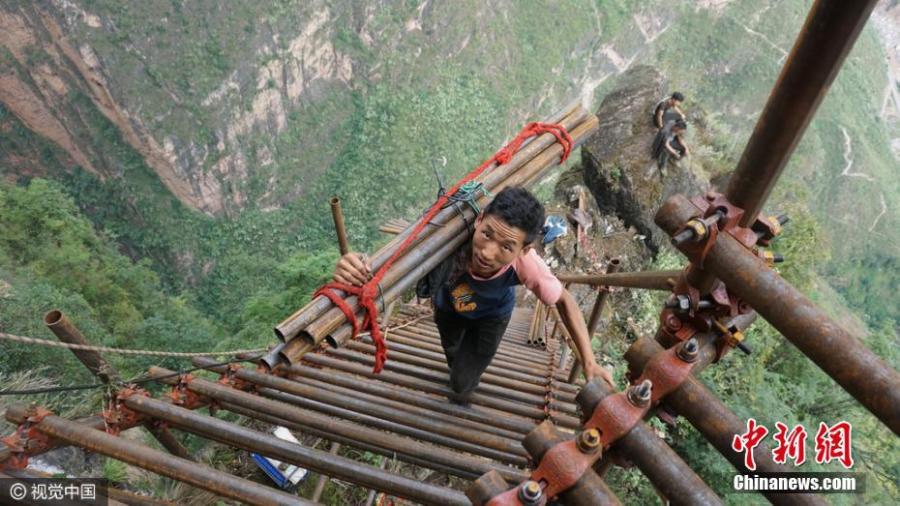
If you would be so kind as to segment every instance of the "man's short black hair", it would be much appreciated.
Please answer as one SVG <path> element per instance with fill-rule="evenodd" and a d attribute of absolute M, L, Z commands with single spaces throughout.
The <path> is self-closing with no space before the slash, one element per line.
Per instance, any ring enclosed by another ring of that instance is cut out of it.
<path fill-rule="evenodd" d="M 675 100 L 681 102 L 683 102 L 685 98 L 683 94 L 680 92 L 675 92 L 670 96 Z"/>
<path fill-rule="evenodd" d="M 527 190 L 521 187 L 507 187 L 499 192 L 484 210 L 485 215 L 492 215 L 503 220 L 507 224 L 525 232 L 525 245 L 532 243 L 540 233 L 545 219 L 545 213 L 543 205 Z"/>

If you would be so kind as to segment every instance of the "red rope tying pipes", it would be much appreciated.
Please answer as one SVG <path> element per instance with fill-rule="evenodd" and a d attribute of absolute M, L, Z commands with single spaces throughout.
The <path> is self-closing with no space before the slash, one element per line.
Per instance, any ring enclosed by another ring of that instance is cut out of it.
<path fill-rule="evenodd" d="M 564 149 L 560 163 L 566 160 L 572 149 L 573 139 L 562 125 L 534 122 L 526 125 L 520 133 L 509 143 L 498 151 L 489 159 L 461 179 L 436 201 L 416 225 L 412 232 L 385 263 L 380 267 L 371 280 L 359 287 L 335 282 L 325 284 L 315 292 L 314 298 L 322 294 L 333 302 L 345 315 L 352 325 L 354 339 L 361 328 L 353 311 L 343 298 L 333 290 L 337 289 L 358 297 L 359 303 L 366 312 L 361 326 L 362 330 L 369 330 L 376 349 L 373 372 L 380 373 L 387 359 L 387 351 L 378 321 L 378 314 L 375 302 L 379 284 L 392 265 L 416 239 L 425 227 L 448 201 L 450 196 L 457 192 L 460 187 L 478 176 L 495 162 L 498 166 L 507 164 L 528 138 L 545 133 L 553 134 Z"/>

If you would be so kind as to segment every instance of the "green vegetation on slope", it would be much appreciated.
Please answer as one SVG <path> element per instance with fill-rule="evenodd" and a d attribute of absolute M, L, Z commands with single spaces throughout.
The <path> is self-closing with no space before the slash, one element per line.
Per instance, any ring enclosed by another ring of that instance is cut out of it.
<path fill-rule="evenodd" d="M 326 277 L 336 257 L 327 199 L 336 194 L 343 198 L 352 247 L 371 250 L 378 244 L 377 223 L 392 217 L 414 218 L 434 196 L 436 187 L 429 160 L 446 155 L 445 179 L 449 182 L 477 164 L 537 111 L 543 115 L 581 90 L 570 73 L 598 79 L 606 44 L 624 59 L 658 66 L 689 99 L 687 109 L 703 107 L 721 134 L 722 156 L 737 159 L 811 2 L 728 2 L 720 9 L 700 9 L 695 2 L 598 0 L 561 2 L 518 2 L 499 16 L 475 1 L 435 3 L 423 30 L 406 31 L 405 23 L 416 15 L 419 2 L 399 2 L 360 16 L 357 2 L 329 2 L 334 48 L 353 57 L 355 77 L 351 86 L 320 86 L 286 115 L 285 127 L 276 135 L 252 132 L 240 143 L 250 167 L 247 181 L 225 182 L 226 193 L 247 195 L 247 208 L 216 220 L 181 206 L 86 96 L 70 91 L 65 113 L 81 118 L 87 128 L 74 134 L 94 148 L 97 166 L 115 167 L 115 175 L 102 181 L 74 166 L 53 144 L 37 137 L 0 106 L 0 153 L 30 158 L 61 185 L 0 171 L 20 184 L 0 188 L 0 229 L 16 232 L 0 238 L 0 328 L 8 332 L 49 337 L 40 320 L 45 310 L 58 307 L 69 314 L 93 342 L 120 346 L 186 350 L 247 347 L 270 344 L 272 324 L 299 307 Z M 853 328 L 862 326 L 838 307 L 851 306 L 869 329 L 867 344 L 896 367 L 900 235 L 896 210 L 900 184 L 884 127 L 874 108 L 883 88 L 883 60 L 873 33 L 866 30 L 840 73 L 773 196 L 771 210 L 792 211 L 794 220 L 776 249 L 788 256 L 781 272 Z M 310 17 L 306 2 L 289 1 L 222 9 L 210 3 L 83 1 L 83 6 L 110 23 L 82 34 L 102 58 L 112 86 L 159 140 L 170 136 L 203 149 L 221 137 L 229 111 L 204 107 L 203 100 L 228 79 L 244 80 L 286 48 L 282 46 Z M 749 336 L 757 353 L 748 358 L 734 354 L 704 376 L 738 413 L 811 426 L 819 420 L 853 420 L 861 459 L 872 476 L 900 476 L 896 439 L 769 327 L 759 324 Z M 21 370 L 35 363 L 55 364 L 52 375 L 62 383 L 91 380 L 67 351 L 45 350 L 30 356 L 14 345 L 2 344 L 1 371 Z M 694 467 L 725 491 L 730 467 L 683 421 L 669 435 Z M 657 500 L 645 480 L 632 473 L 617 478 L 642 504 Z M 659 36 L 647 42 L 633 24 L 637 16 L 660 16 Z M 865 499 L 886 501 L 899 495 L 889 479 L 876 479 Z M 251 82 L 229 107 L 247 111 L 259 89 Z M 137 374 L 150 362 L 111 358 L 126 372 Z M 840 175 L 852 157 L 852 168 L 876 180 Z M 659 302 L 648 298 L 645 317 L 653 318 Z M 364 42 L 357 32 L 362 21 L 373 40 Z M 875 224 L 883 194 L 889 211 Z M 607 79 L 596 91 L 599 100 L 615 80 Z M 755 501 L 757 497 L 730 495 L 727 502 Z M 199 170 L 208 170 L 216 160 L 212 155 Z"/>

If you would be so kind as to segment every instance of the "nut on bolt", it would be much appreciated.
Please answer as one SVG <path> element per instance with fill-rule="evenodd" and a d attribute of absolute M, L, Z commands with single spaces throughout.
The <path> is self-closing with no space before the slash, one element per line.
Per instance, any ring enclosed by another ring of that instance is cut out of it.
<path fill-rule="evenodd" d="M 688 363 L 696 361 L 699 353 L 699 346 L 697 341 L 694 337 L 681 344 L 676 353 L 680 359 Z"/>
<path fill-rule="evenodd" d="M 680 312 L 687 312 L 691 306 L 691 302 L 689 297 L 685 295 L 679 294 L 674 296 L 674 299 L 671 299 L 666 305 Z"/>
<path fill-rule="evenodd" d="M 648 379 L 646 379 L 639 384 L 631 386 L 628 390 L 626 395 L 629 402 L 636 407 L 645 407 L 650 403 L 652 391 L 652 382 Z"/>
<path fill-rule="evenodd" d="M 539 483 L 533 480 L 529 480 L 523 483 L 519 489 L 519 498 L 525 505 L 533 505 L 538 504 L 542 497 L 542 489 Z"/>
<path fill-rule="evenodd" d="M 599 430 L 592 428 L 583 431 L 578 435 L 577 444 L 578 448 L 584 453 L 589 453 L 595 451 L 599 448 L 601 443 Z"/>

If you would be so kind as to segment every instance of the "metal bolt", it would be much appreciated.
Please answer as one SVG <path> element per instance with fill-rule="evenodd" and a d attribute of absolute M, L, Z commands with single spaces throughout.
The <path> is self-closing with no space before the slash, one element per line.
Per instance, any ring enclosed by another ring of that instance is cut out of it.
<path fill-rule="evenodd" d="M 599 431 L 596 429 L 589 429 L 581 432 L 578 437 L 577 442 L 578 448 L 584 453 L 589 453 L 597 450 L 600 446 L 601 441 Z"/>
<path fill-rule="evenodd" d="M 690 308 L 690 299 L 687 295 L 678 294 L 680 295 L 675 295 L 673 299 L 669 299 L 666 303 L 667 307 L 675 309 L 680 312 L 687 312 Z"/>
<path fill-rule="evenodd" d="M 519 490 L 519 498 L 525 503 L 530 505 L 535 504 L 542 498 L 542 490 L 540 484 L 532 479 L 523 483 Z"/>
<path fill-rule="evenodd" d="M 639 384 L 631 386 L 627 392 L 627 400 L 633 405 L 637 407 L 645 407 L 650 403 L 652 391 L 652 382 L 648 379 L 646 379 Z"/>
<path fill-rule="evenodd" d="M 695 338 L 692 338 L 682 344 L 677 351 L 677 356 L 682 360 L 689 363 L 694 361 L 698 358 L 699 347 Z"/>

